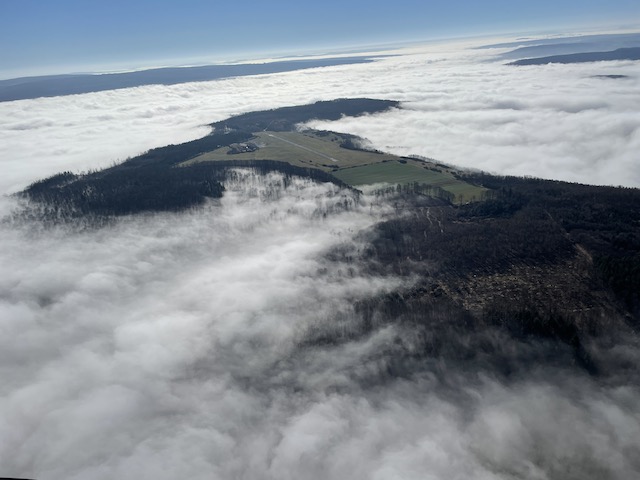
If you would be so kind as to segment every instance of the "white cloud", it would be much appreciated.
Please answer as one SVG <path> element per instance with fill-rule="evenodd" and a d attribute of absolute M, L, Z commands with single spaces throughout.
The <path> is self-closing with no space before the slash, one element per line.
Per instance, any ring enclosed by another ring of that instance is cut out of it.
<path fill-rule="evenodd" d="M 263 181 L 253 177 L 231 184 L 223 200 L 182 214 L 160 214 L 123 218 L 110 228 L 79 232 L 61 228 L 39 232 L 33 225 L 0 227 L 0 261 L 4 267 L 0 283 L 0 458 L 3 475 L 43 478 L 97 479 L 170 478 L 364 479 L 377 478 L 573 478 L 631 478 L 638 472 L 636 439 L 640 433 L 637 386 L 620 383 L 606 386 L 579 374 L 538 367 L 532 377 L 507 384 L 425 358 L 414 376 L 388 376 L 390 362 L 416 339 L 399 324 L 382 326 L 368 335 L 331 346 L 307 342 L 320 331 L 358 331 L 360 319 L 353 309 L 354 300 L 378 295 L 402 285 L 399 279 L 367 275 L 357 263 L 328 262 L 323 255 L 333 247 L 358 244 L 356 238 L 387 212 L 385 205 L 364 203 L 351 210 L 322 214 L 349 194 L 331 186 L 299 180 L 268 202 L 254 192 L 281 182 L 275 173 Z M 636 355 L 637 347 L 628 346 L 627 355 Z"/>
<path fill-rule="evenodd" d="M 2 229 L 2 262 L 7 268 L 2 277 L 0 368 L 3 380 L 0 397 L 0 463 L 4 473 L 63 478 L 106 478 L 121 470 L 123 478 L 130 478 L 137 469 L 169 461 L 158 474 L 164 479 L 196 469 L 198 478 L 229 459 L 242 433 L 264 414 L 263 399 L 243 387 L 243 381 L 257 381 L 288 353 L 310 325 L 330 319 L 337 309 L 350 308 L 343 300 L 393 288 L 393 281 L 357 276 L 352 278 L 331 270 L 321 277 L 315 274 L 324 264 L 319 255 L 371 224 L 377 214 L 375 209 L 331 215 L 324 221 L 317 212 L 343 198 L 334 186 L 313 186 L 303 181 L 292 184 L 290 193 L 271 203 L 238 191 L 230 191 L 219 205 L 181 215 L 163 215 L 125 219 L 113 228 L 85 233 L 56 231 L 37 236 L 29 227 Z M 191 449 L 205 449 L 195 452 L 194 466 L 187 465 Z M 102 462 L 111 462 L 106 474 L 99 473 Z"/>
<path fill-rule="evenodd" d="M 636 92 L 640 86 L 640 68 L 638 64 L 620 62 L 577 65 L 553 65 L 523 68 L 485 63 L 453 65 L 438 70 L 416 82 L 404 110 L 363 119 L 345 119 L 338 122 L 319 122 L 312 125 L 322 128 L 331 128 L 367 136 L 378 148 L 401 154 L 418 154 L 461 166 L 481 169 L 500 174 L 529 175 L 587 183 L 640 186 L 640 170 L 635 153 L 640 145 L 640 120 L 636 114 L 640 105 Z M 626 73 L 630 78 L 619 80 L 592 78 L 593 74 Z"/>

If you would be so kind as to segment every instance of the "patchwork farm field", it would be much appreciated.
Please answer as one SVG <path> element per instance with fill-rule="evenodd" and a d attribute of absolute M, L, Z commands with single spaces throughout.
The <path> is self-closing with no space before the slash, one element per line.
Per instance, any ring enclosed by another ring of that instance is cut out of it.
<path fill-rule="evenodd" d="M 267 131 L 257 132 L 251 142 L 259 148 L 253 151 L 229 154 L 229 147 L 223 147 L 197 156 L 181 164 L 190 165 L 196 163 L 235 160 L 270 160 L 286 162 L 297 166 L 320 169 L 353 186 L 381 183 L 405 185 L 416 182 L 441 188 L 453 194 L 456 203 L 463 203 L 474 200 L 479 200 L 486 189 L 458 180 L 454 175 L 455 169 L 438 163 L 410 158 L 404 158 L 381 152 L 341 147 L 351 138 L 334 132 L 321 132 L 311 130 L 302 132 L 292 131 L 279 132 Z"/>

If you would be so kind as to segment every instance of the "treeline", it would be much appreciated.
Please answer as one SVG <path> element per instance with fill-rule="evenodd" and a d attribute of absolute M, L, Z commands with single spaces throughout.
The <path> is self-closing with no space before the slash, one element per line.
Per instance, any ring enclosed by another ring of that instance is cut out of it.
<path fill-rule="evenodd" d="M 555 223 L 539 210 L 529 210 L 507 217 L 470 217 L 463 207 L 420 207 L 415 208 L 407 215 L 384 222 L 378 226 L 368 254 L 386 264 L 395 271 L 409 270 L 426 262 L 457 276 L 480 274 L 487 275 L 504 272 L 515 264 L 544 264 L 553 263 L 574 254 L 573 244 Z"/>
<path fill-rule="evenodd" d="M 467 174 L 465 180 L 473 181 L 492 189 L 498 203 L 509 197 L 517 197 L 522 208 L 542 210 L 554 222 L 560 226 L 572 243 L 581 247 L 591 256 L 595 277 L 610 287 L 638 321 L 640 314 L 640 190 L 634 188 L 595 186 L 528 178 L 490 176 L 485 174 Z"/>
<path fill-rule="evenodd" d="M 578 368 L 592 376 L 638 375 L 630 359 L 619 353 L 609 355 L 616 344 L 634 336 L 640 326 L 639 301 L 640 278 L 640 189 L 598 187 L 535 179 L 469 174 L 462 179 L 491 189 L 483 201 L 459 206 L 425 200 L 424 195 L 388 188 L 383 193 L 398 212 L 363 235 L 364 247 L 342 247 L 331 252 L 330 258 L 355 265 L 371 274 L 401 276 L 412 280 L 414 287 L 359 301 L 354 306 L 358 320 L 347 327 L 318 329 L 310 334 L 309 343 L 338 344 L 362 336 L 391 323 L 401 332 L 391 347 L 397 351 L 387 360 L 387 376 L 410 375 L 422 371 L 429 362 L 455 363 L 472 369 L 487 368 L 494 374 L 511 376 L 526 372 L 536 365 L 549 364 L 564 368 Z"/>
<path fill-rule="evenodd" d="M 608 347 L 630 332 L 613 321 L 609 322 L 609 330 L 602 329 L 586 315 L 574 314 L 551 308 L 545 310 L 515 299 L 507 303 L 494 303 L 480 315 L 472 312 L 459 302 L 425 282 L 411 289 L 392 292 L 353 302 L 353 313 L 348 319 L 337 318 L 335 322 L 327 322 L 311 329 L 301 347 L 305 349 L 317 347 L 338 347 L 349 342 L 369 337 L 375 332 L 393 326 L 384 335 L 394 334 L 388 342 L 371 352 L 361 376 L 366 387 L 371 387 L 373 381 L 382 383 L 400 378 L 426 378 L 444 385 L 455 382 L 456 378 L 450 377 L 451 373 L 471 372 L 506 381 L 529 377 L 541 367 L 551 367 L 565 370 L 574 369 L 585 374 L 609 378 L 634 376 L 638 380 L 638 372 L 624 355 L 609 355 L 603 345 Z"/>
<path fill-rule="evenodd" d="M 246 142 L 253 137 L 253 133 L 268 128 L 272 130 L 285 131 L 293 130 L 296 124 L 314 119 L 335 120 L 340 118 L 344 115 L 353 116 L 382 111 L 398 105 L 398 102 L 392 101 L 369 99 L 340 99 L 332 101 L 318 102 L 308 105 L 288 107 L 266 111 L 253 112 L 237 116 L 211 125 L 214 129 L 212 133 L 198 139 L 180 144 L 152 149 L 140 155 L 129 159 L 116 167 L 135 167 L 151 165 L 158 167 L 175 165 L 195 157 L 203 153 L 236 143 Z"/>
<path fill-rule="evenodd" d="M 322 182 L 332 182 L 344 187 L 348 186 L 331 175 L 319 170 L 297 167 L 282 162 L 260 161 L 232 161 L 211 163 L 175 168 L 179 164 L 206 152 L 236 143 L 246 142 L 252 138 L 254 132 L 268 127 L 277 130 L 291 130 L 298 123 L 316 118 L 325 119 L 337 119 L 343 116 L 377 112 L 396 106 L 398 102 L 368 99 L 341 99 L 332 101 L 245 114 L 211 125 L 215 128 L 211 134 L 192 141 L 153 149 L 104 170 L 80 175 L 65 172 L 34 183 L 19 195 L 46 207 L 42 210 L 50 220 L 55 221 L 65 218 L 76 218 L 87 214 L 102 216 L 131 214 L 146 211 L 179 210 L 200 204 L 207 198 L 220 197 L 224 189 L 222 185 L 226 170 L 231 167 L 249 167 L 264 173 L 276 170 L 288 176 L 294 175 L 307 177 Z"/>
<path fill-rule="evenodd" d="M 286 181 L 292 177 L 298 177 L 309 178 L 318 182 L 327 183 L 332 183 L 340 187 L 358 192 L 350 186 L 329 173 L 314 168 L 297 166 L 285 162 L 272 160 L 227 160 L 225 161 L 218 161 L 205 164 L 218 169 L 226 170 L 230 168 L 250 168 L 259 173 L 264 174 L 272 172 L 278 172 L 284 174 Z"/>
<path fill-rule="evenodd" d="M 399 200 L 408 201 L 410 205 L 424 204 L 424 196 L 433 199 L 439 199 L 444 201 L 444 203 L 436 202 L 435 205 L 453 204 L 456 195 L 438 186 L 419 182 L 412 182 L 410 183 L 392 185 L 378 189 L 372 192 L 375 196 L 391 197 L 397 206 Z M 428 201 L 429 205 L 435 203 Z"/>
<path fill-rule="evenodd" d="M 30 216 L 48 222 L 68 221 L 82 217 L 92 217 L 100 225 L 99 217 L 125 215 L 148 211 L 176 211 L 201 204 L 207 198 L 219 198 L 223 192 L 224 172 L 218 167 L 199 165 L 182 168 L 173 168 L 178 164 L 205 152 L 236 142 L 251 138 L 251 133 L 234 131 L 227 133 L 216 132 L 193 141 L 153 149 L 106 169 L 78 175 L 67 171 L 33 183 L 18 195 L 35 203 L 39 208 L 31 210 Z"/>
<path fill-rule="evenodd" d="M 631 188 L 599 187 L 536 179 L 509 177 L 498 177 L 485 174 L 468 174 L 462 179 L 490 189 L 483 201 L 460 206 L 429 209 L 407 206 L 408 216 L 391 220 L 378 226 L 376 239 L 372 243 L 372 254 L 394 265 L 394 258 L 429 259 L 452 268 L 457 275 L 466 275 L 479 272 L 496 273 L 520 262 L 535 264 L 554 263 L 561 259 L 571 257 L 579 247 L 593 259 L 593 266 L 603 280 L 627 297 L 637 297 L 640 282 L 637 275 L 640 256 L 640 190 Z"/>
<path fill-rule="evenodd" d="M 223 184 L 232 168 L 250 168 L 262 175 L 275 171 L 284 174 L 285 185 L 293 177 L 307 177 L 319 182 L 331 182 L 348 189 L 346 184 L 327 173 L 316 169 L 294 166 L 284 162 L 270 161 L 221 161 L 181 167 L 151 164 L 132 165 L 127 163 L 98 172 L 81 175 L 65 172 L 34 183 L 18 195 L 42 206 L 42 220 L 58 222 L 89 216 L 97 217 L 114 216 L 156 211 L 177 211 L 200 205 L 208 198 L 220 198 L 224 191 Z"/>
<path fill-rule="evenodd" d="M 49 207 L 49 215 L 59 218 L 73 218 L 86 215 L 123 215 L 147 211 L 179 210 L 199 204 L 206 198 L 220 197 L 224 189 L 221 183 L 223 177 L 218 169 L 195 167 L 173 168 L 166 167 L 152 168 L 148 167 L 111 169 L 107 171 L 83 175 L 73 175 L 73 179 L 67 174 L 34 184 L 21 193 L 23 197 Z"/>
<path fill-rule="evenodd" d="M 289 131 L 294 130 L 297 124 L 307 122 L 314 119 L 327 120 L 337 120 L 344 116 L 358 116 L 367 113 L 377 113 L 399 105 L 397 101 L 359 98 L 355 99 L 340 99 L 329 101 L 320 101 L 309 105 L 286 107 L 271 110 L 254 112 L 239 115 L 210 125 L 217 131 L 223 131 L 229 129 L 252 132 L 267 130 L 276 131 Z"/>
<path fill-rule="evenodd" d="M 149 166 L 158 167 L 165 167 L 175 165 L 195 157 L 203 153 L 211 151 L 231 144 L 244 142 L 252 138 L 252 133 L 243 131 L 235 131 L 224 133 L 215 131 L 210 134 L 198 139 L 189 142 L 152 149 L 138 156 L 129 159 L 122 164 L 116 166 L 117 169 L 133 167 Z"/>

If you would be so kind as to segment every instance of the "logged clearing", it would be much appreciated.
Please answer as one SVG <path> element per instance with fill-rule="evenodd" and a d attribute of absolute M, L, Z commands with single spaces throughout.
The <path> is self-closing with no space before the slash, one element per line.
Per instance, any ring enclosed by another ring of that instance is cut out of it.
<path fill-rule="evenodd" d="M 341 147 L 347 137 L 337 133 L 308 130 L 303 132 L 281 132 L 263 131 L 255 134 L 251 142 L 257 146 L 258 150 L 239 153 L 229 154 L 230 147 L 224 147 L 200 155 L 182 164 L 186 165 L 203 162 L 231 160 L 270 160 L 286 162 L 297 166 L 317 168 L 329 172 L 342 181 L 353 186 L 379 183 L 406 184 L 417 182 L 439 187 L 455 195 L 455 202 L 462 203 L 480 199 L 486 189 L 457 180 L 453 174 L 455 169 L 433 162 L 403 158 L 380 152 L 350 149 Z"/>

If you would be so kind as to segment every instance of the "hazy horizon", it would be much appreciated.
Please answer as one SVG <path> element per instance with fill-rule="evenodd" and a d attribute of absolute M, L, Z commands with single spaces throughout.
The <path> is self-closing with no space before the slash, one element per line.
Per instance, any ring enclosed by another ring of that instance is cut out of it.
<path fill-rule="evenodd" d="M 372 4 L 359 0 L 346 3 L 333 0 L 319 4 L 301 4 L 288 0 L 281 0 L 267 7 L 259 2 L 214 4 L 197 0 L 176 3 L 141 0 L 134 3 L 119 0 L 102 5 L 66 0 L 52 4 L 10 0 L 0 4 L 0 42 L 11 47 L 0 52 L 0 79 L 40 75 L 131 70 L 192 64 L 214 64 L 274 57 L 321 54 L 347 49 L 361 50 L 370 46 L 393 46 L 410 42 L 424 42 L 485 36 L 509 36 L 521 31 L 531 35 L 600 30 L 638 29 L 640 25 L 640 9 L 635 2 L 626 0 L 582 2 L 575 0 L 558 4 L 549 0 L 514 7 L 507 1 L 493 0 L 479 4 L 467 0 L 455 3 L 440 1 L 426 3 L 413 0 L 390 3 L 383 2 Z"/>
<path fill-rule="evenodd" d="M 223 51 L 212 55 L 180 55 L 175 57 L 158 59 L 140 59 L 123 62 L 88 63 L 47 67 L 35 66 L 20 70 L 0 69 L 0 81 L 37 77 L 72 75 L 96 75 L 126 73 L 169 68 L 189 68 L 206 66 L 256 64 L 298 60 L 383 55 L 409 48 L 442 44 L 475 44 L 509 42 L 567 38 L 584 36 L 629 33 L 640 33 L 640 24 L 632 26 L 612 26 L 604 27 L 594 24 L 589 26 L 561 29 L 538 29 L 527 31 L 516 31 L 508 30 L 493 32 L 489 31 L 473 34 L 447 35 L 419 37 L 411 39 L 393 40 L 382 43 L 370 42 L 328 46 L 312 46 L 293 50 L 285 48 L 274 50 L 254 50 L 226 56 Z"/>

